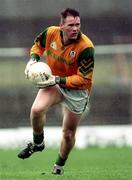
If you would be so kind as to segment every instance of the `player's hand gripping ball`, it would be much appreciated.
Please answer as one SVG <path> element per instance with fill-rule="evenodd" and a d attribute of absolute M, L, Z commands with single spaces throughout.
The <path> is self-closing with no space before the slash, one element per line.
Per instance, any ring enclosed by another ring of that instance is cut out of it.
<path fill-rule="evenodd" d="M 50 68 L 46 63 L 42 62 L 36 62 L 38 63 L 34 63 L 29 69 L 28 74 L 28 79 L 35 85 L 39 84 L 37 83 L 42 83 L 48 80 L 49 80 L 50 76 L 51 78 L 52 72 Z"/>

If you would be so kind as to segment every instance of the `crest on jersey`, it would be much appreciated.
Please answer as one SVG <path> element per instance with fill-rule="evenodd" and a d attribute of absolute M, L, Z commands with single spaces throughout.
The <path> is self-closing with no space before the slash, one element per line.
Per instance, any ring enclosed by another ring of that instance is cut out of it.
<path fill-rule="evenodd" d="M 56 42 L 51 42 L 50 47 L 56 50 L 57 48 Z"/>
<path fill-rule="evenodd" d="M 75 51 L 70 51 L 70 55 L 71 57 L 75 57 L 76 53 Z"/>

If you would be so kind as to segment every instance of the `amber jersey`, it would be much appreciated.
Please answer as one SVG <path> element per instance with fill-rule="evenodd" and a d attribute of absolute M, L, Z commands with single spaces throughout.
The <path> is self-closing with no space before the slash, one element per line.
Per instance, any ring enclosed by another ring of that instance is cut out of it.
<path fill-rule="evenodd" d="M 43 55 L 43 54 L 45 50 L 47 64 L 49 65 L 52 71 L 53 75 L 60 76 L 61 78 L 61 85 L 67 88 L 72 89 L 88 89 L 90 93 L 90 91 L 92 86 L 92 82 L 94 63 L 94 48 L 93 44 L 89 38 L 87 36 L 80 32 L 77 39 L 72 41 L 67 45 L 64 45 L 62 40 L 63 38 L 63 33 L 60 28 L 60 27 L 55 26 L 51 26 L 41 33 L 35 40 L 34 44 L 31 49 L 31 57 L 36 58 L 38 61 Z"/>

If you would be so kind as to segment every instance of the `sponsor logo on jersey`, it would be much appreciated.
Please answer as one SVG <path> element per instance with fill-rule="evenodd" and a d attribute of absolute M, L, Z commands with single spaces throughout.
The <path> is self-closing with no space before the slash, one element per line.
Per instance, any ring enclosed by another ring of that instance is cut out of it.
<path fill-rule="evenodd" d="M 63 57 L 57 55 L 53 52 L 50 50 L 48 50 L 47 53 L 47 55 L 49 55 L 56 60 L 61 62 L 67 65 L 72 66 L 74 65 L 74 61 L 68 60 L 67 60 Z"/>

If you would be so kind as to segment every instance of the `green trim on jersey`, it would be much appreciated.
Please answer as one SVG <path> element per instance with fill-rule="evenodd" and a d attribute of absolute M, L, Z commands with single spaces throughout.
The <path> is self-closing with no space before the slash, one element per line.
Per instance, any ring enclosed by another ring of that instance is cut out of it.
<path fill-rule="evenodd" d="M 89 72 L 93 71 L 94 65 L 94 48 L 90 47 L 91 48 L 87 48 L 82 51 L 78 59 L 78 64 L 79 70 L 85 77 Z"/>
<path fill-rule="evenodd" d="M 41 47 L 45 48 L 46 44 L 46 39 L 48 28 L 45 30 L 36 37 L 35 42 L 38 42 L 39 40 Z"/>

